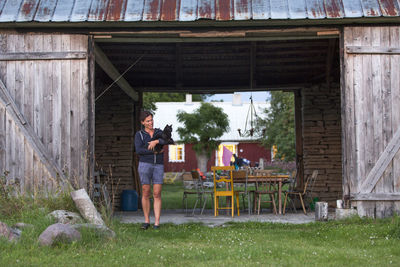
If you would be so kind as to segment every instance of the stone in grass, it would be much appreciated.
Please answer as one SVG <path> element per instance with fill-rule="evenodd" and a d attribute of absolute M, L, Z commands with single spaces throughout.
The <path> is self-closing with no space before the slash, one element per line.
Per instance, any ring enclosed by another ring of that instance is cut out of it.
<path fill-rule="evenodd" d="M 65 243 L 70 243 L 74 241 L 79 241 L 81 238 L 81 234 L 76 230 L 70 226 L 71 225 L 58 223 L 56 224 L 50 225 L 47 229 L 43 231 L 38 240 L 40 245 L 46 246 L 50 246 L 58 242 Z"/>
<path fill-rule="evenodd" d="M 110 239 L 115 238 L 116 235 L 114 231 L 107 227 L 103 225 L 90 224 L 86 223 L 88 224 L 78 224 L 72 225 L 73 228 L 79 231 L 80 231 L 83 229 L 89 229 L 94 231 L 97 235 Z"/>
<path fill-rule="evenodd" d="M 0 237 L 4 237 L 5 238 L 9 241 L 16 241 L 19 239 L 21 232 L 18 230 L 12 228 L 7 225 L 6 223 L 0 222 Z"/>
<path fill-rule="evenodd" d="M 83 223 L 84 221 L 82 217 L 77 213 L 64 210 L 55 210 L 50 213 L 47 216 L 56 220 L 56 223 L 69 224 L 73 225 L 71 224 Z"/>

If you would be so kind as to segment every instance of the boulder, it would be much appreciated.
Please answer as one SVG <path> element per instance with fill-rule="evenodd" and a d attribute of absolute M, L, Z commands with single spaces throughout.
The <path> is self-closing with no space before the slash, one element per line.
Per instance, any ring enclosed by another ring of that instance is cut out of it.
<path fill-rule="evenodd" d="M 72 224 L 83 223 L 84 221 L 82 217 L 77 213 L 64 210 L 54 210 L 54 211 L 48 214 L 47 216 L 56 220 L 56 223 L 68 224 Z"/>
<path fill-rule="evenodd" d="M 71 226 L 78 231 L 80 231 L 83 229 L 88 229 L 92 230 L 98 235 L 110 239 L 115 238 L 116 235 L 114 231 L 107 227 L 103 225 L 87 224 L 76 224 Z"/>
<path fill-rule="evenodd" d="M 0 222 L 0 237 L 4 237 L 5 238 L 9 241 L 16 241 L 18 240 L 20 236 L 20 232 L 19 232 L 12 228 L 7 225 L 6 223 Z"/>
<path fill-rule="evenodd" d="M 81 234 L 76 230 L 70 226 L 71 225 L 58 223 L 56 224 L 50 225 L 47 229 L 42 232 L 38 240 L 40 245 L 46 246 L 50 246 L 58 242 L 67 243 L 80 240 L 81 238 Z"/>

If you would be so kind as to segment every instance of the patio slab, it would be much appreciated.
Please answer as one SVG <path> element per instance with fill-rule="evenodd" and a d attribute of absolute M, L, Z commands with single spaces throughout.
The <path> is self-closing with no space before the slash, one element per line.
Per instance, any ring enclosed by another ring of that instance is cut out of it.
<path fill-rule="evenodd" d="M 215 217 L 212 210 L 205 210 L 202 216 L 198 214 L 201 212 L 196 212 L 194 216 L 188 215 L 185 214 L 184 210 L 163 210 L 161 216 L 161 224 L 170 223 L 180 225 L 178 224 L 193 223 L 201 223 L 211 227 L 220 226 L 230 222 L 269 222 L 276 223 L 299 224 L 304 224 L 316 221 L 315 220 L 315 215 L 313 211 L 305 215 L 302 213 L 288 213 L 284 215 L 275 215 L 269 212 L 258 215 L 250 215 L 246 212 L 242 212 L 240 216 L 231 217 L 230 215 L 220 215 Z M 123 223 L 141 223 L 145 221 L 141 210 L 136 212 L 116 212 L 115 217 L 119 219 Z M 154 223 L 154 215 L 151 213 L 151 223 Z M 329 213 L 329 218 L 332 218 L 333 214 Z"/>

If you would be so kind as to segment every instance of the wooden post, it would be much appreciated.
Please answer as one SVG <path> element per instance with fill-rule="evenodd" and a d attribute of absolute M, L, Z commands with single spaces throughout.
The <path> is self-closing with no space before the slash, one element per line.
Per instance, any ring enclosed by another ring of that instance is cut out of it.
<path fill-rule="evenodd" d="M 295 141 L 296 151 L 296 167 L 297 171 L 296 176 L 297 181 L 296 186 L 299 190 L 299 188 L 303 188 L 304 180 L 304 174 L 303 151 L 303 137 L 302 130 L 303 132 L 302 117 L 302 101 L 301 90 L 297 90 L 294 92 L 295 100 L 295 131 L 296 137 Z"/>
<path fill-rule="evenodd" d="M 71 192 L 71 196 L 77 208 L 83 217 L 88 221 L 93 224 L 100 225 L 106 225 L 101 217 L 101 216 L 97 211 L 93 203 L 89 197 L 85 189 L 80 189 L 75 191 Z"/>

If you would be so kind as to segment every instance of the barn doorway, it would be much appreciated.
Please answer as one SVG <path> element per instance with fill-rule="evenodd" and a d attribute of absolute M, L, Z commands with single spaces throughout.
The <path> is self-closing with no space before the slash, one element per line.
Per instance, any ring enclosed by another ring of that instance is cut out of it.
<path fill-rule="evenodd" d="M 95 69 L 96 98 L 101 95 L 96 101 L 96 125 L 95 138 L 96 168 L 113 174 L 109 185 L 114 191 L 114 205 L 119 208 L 119 197 L 122 190 L 136 187 L 133 148 L 133 136 L 137 128 L 137 114 L 141 107 L 141 97 L 144 92 L 183 92 L 195 94 L 282 90 L 294 94 L 296 115 L 296 149 L 298 164 L 302 164 L 303 175 L 310 175 L 314 169 L 319 169 L 319 178 L 316 185 L 316 195 L 322 200 L 332 203 L 342 195 L 340 81 L 340 65 L 338 32 L 315 29 L 311 37 L 310 31 L 305 37 L 297 32 L 271 38 L 258 33 L 253 33 L 253 37 L 244 38 L 214 37 L 181 37 L 167 37 L 155 34 L 149 38 L 134 34 L 113 33 L 95 36 L 95 44 L 120 74 L 131 68 L 123 76 L 125 80 L 137 93 L 137 102 L 116 84 L 108 88 L 115 80 L 97 63 Z"/>

